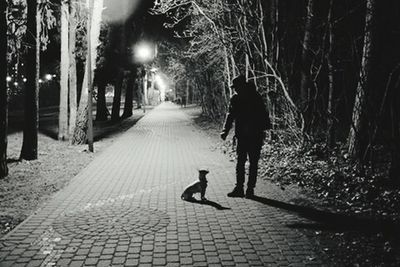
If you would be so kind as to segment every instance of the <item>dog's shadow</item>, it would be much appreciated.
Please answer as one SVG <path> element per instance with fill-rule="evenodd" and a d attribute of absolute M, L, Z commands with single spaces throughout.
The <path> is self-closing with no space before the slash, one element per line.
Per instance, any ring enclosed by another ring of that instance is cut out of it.
<path fill-rule="evenodd" d="M 223 207 L 223 206 L 215 202 L 208 200 L 198 200 L 194 198 L 189 199 L 183 200 L 185 201 L 197 204 L 206 205 L 212 206 L 218 210 L 229 210 L 232 208 L 227 207 Z"/>

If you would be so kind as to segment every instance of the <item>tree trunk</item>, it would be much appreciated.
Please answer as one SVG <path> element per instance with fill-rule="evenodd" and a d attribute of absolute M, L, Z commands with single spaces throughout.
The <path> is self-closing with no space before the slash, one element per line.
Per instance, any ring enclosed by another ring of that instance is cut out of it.
<path fill-rule="evenodd" d="M 124 76 L 124 70 L 122 69 L 120 69 L 118 75 L 117 82 L 114 89 L 114 94 L 112 110 L 111 119 L 113 121 L 118 121 L 120 118 L 120 112 L 121 98 L 121 94 L 124 81 L 125 77 Z"/>
<path fill-rule="evenodd" d="M 93 132 L 93 98 L 92 100 L 93 94 L 93 81 L 94 71 L 95 67 L 92 68 L 92 61 L 96 59 L 96 56 L 94 54 L 94 59 L 92 57 L 92 52 L 91 54 L 92 48 L 91 35 L 87 35 L 88 53 L 88 59 L 86 67 L 87 67 L 88 79 L 87 78 L 88 84 L 87 83 L 88 93 L 88 99 L 87 104 L 88 108 L 87 113 L 88 111 L 87 118 L 88 116 L 87 129 L 87 134 L 88 148 L 89 152 L 94 152 L 93 141 L 94 141 Z M 88 0 L 89 15 L 89 19 L 87 21 L 87 26 L 88 32 L 91 32 L 92 22 L 93 10 L 94 0 Z M 94 66 L 96 65 L 94 62 Z"/>
<path fill-rule="evenodd" d="M 132 109 L 133 111 L 133 94 L 135 82 L 136 75 L 136 71 L 130 71 L 129 74 L 127 82 L 125 98 L 124 112 L 122 116 L 125 118 L 132 116 L 133 114 Z"/>
<path fill-rule="evenodd" d="M 301 69 L 300 97 L 300 108 L 303 113 L 305 120 L 306 127 L 305 128 L 306 132 L 309 131 L 309 125 L 311 113 L 310 108 L 312 105 L 308 102 L 310 102 L 310 89 L 311 83 L 310 79 L 311 57 L 311 45 L 312 31 L 314 7 L 314 0 L 308 0 L 307 9 L 306 19 L 304 29 L 304 36 L 302 46 L 303 44 L 301 59 L 302 64 Z"/>
<path fill-rule="evenodd" d="M 60 78 L 60 92 L 59 115 L 59 121 L 58 140 L 64 140 L 68 139 L 68 74 L 70 65 L 69 62 L 69 53 L 68 49 L 69 43 L 68 38 L 69 30 L 68 32 L 69 9 L 70 2 L 66 0 L 61 1 L 61 45 Z"/>
<path fill-rule="evenodd" d="M 98 78 L 97 86 L 98 88 L 97 98 L 96 113 L 96 120 L 99 121 L 106 121 L 108 117 L 108 112 L 106 104 L 106 95 L 105 97 L 106 91 L 106 83 L 102 78 Z"/>
<path fill-rule="evenodd" d="M 85 67 L 85 72 L 82 87 L 78 110 L 76 122 L 76 125 L 72 139 L 72 144 L 85 144 L 87 140 L 88 108 L 88 69 L 89 68 Z M 97 53 L 97 45 L 99 41 L 100 28 L 101 18 L 103 7 L 103 0 L 95 0 L 94 4 L 90 34 L 91 34 L 91 52 L 92 58 L 91 67 L 92 75 L 95 68 Z"/>
<path fill-rule="evenodd" d="M 396 110 L 397 116 L 396 114 L 393 118 L 393 122 L 392 137 L 395 143 L 391 149 L 391 159 L 389 172 L 389 176 L 392 182 L 393 181 L 396 185 L 400 185 L 400 164 L 399 166 L 400 158 L 400 121 L 399 110 Z"/>
<path fill-rule="evenodd" d="M 76 27 L 77 29 L 76 20 L 76 8 L 72 2 L 70 4 L 69 34 L 69 112 L 70 110 L 69 119 L 69 135 L 73 134 L 75 129 L 77 112 L 77 81 L 76 58 Z"/>
<path fill-rule="evenodd" d="M 0 6 L 0 15 L 1 13 L 0 22 L 0 35 L 4 37 L 0 39 L 0 49 L 1 53 L 0 64 L 3 68 L 0 68 L 0 178 L 6 177 L 8 175 L 7 158 L 7 139 L 8 117 L 8 105 L 7 97 L 8 99 L 7 88 L 7 81 L 6 83 L 7 70 L 4 66 L 7 66 L 7 28 L 6 13 L 7 5 L 6 1 L 1 1 Z"/>
<path fill-rule="evenodd" d="M 392 121 L 391 126 L 392 130 L 391 159 L 389 174 L 390 179 L 397 185 L 400 186 L 400 163 L 399 165 L 400 159 L 400 105 L 399 107 L 400 99 L 400 75 L 392 89 L 391 102 L 391 113 Z"/>
<path fill-rule="evenodd" d="M 224 53 L 225 67 L 225 73 L 224 78 L 225 76 L 226 81 L 224 84 L 224 93 L 226 96 L 226 92 L 225 88 L 228 87 L 229 99 L 233 94 L 230 84 L 232 79 L 231 80 L 230 70 L 229 61 L 229 57 L 227 49 L 225 45 L 224 45 L 223 49 Z"/>
<path fill-rule="evenodd" d="M 365 152 L 366 145 L 365 134 L 366 136 L 365 121 L 367 91 L 369 84 L 372 55 L 373 45 L 374 43 L 373 32 L 375 24 L 375 14 L 376 0 L 367 0 L 365 22 L 365 30 L 363 51 L 359 81 L 356 90 L 355 102 L 353 107 L 352 124 L 348 138 L 348 146 L 349 144 L 348 152 L 350 156 L 360 162 L 362 163 Z"/>
<path fill-rule="evenodd" d="M 38 10 L 38 6 L 36 1 L 28 1 L 27 24 L 27 30 L 30 34 L 26 34 L 26 41 L 29 46 L 26 58 L 27 62 L 27 80 L 25 90 L 24 124 L 23 133 L 23 142 L 20 157 L 21 159 L 30 160 L 38 159 L 38 113 L 39 103 L 38 99 L 39 87 L 40 53 L 40 16 Z"/>
<path fill-rule="evenodd" d="M 186 87 L 185 102 L 185 107 L 188 103 L 189 105 L 189 101 L 190 85 L 190 79 L 187 79 L 186 82 Z"/>
<path fill-rule="evenodd" d="M 120 113 L 121 97 L 122 89 L 124 85 L 125 79 L 125 75 L 124 70 L 126 59 L 126 34 L 127 26 L 125 23 L 124 25 L 120 25 L 118 29 L 119 31 L 119 39 L 120 43 L 119 44 L 119 58 L 122 66 L 118 74 L 117 79 L 114 90 L 114 94 L 112 110 L 111 119 L 112 121 L 116 121 L 120 119 Z"/>
<path fill-rule="evenodd" d="M 333 0 L 330 0 L 330 4 L 327 22 L 328 24 L 329 46 L 329 50 L 327 55 L 328 75 L 328 95 L 327 114 L 328 118 L 327 119 L 327 124 L 326 147 L 332 148 L 335 142 L 334 112 L 333 107 L 334 85 L 334 70 L 333 61 L 334 63 L 333 55 L 334 57 L 333 50 L 334 43 L 333 20 L 333 4 L 334 4 Z"/>

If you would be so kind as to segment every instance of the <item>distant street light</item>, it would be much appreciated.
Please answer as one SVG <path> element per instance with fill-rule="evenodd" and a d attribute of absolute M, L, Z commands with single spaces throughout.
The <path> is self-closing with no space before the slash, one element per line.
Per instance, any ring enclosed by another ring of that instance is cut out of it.
<path fill-rule="evenodd" d="M 49 81 L 52 80 L 53 76 L 50 74 L 46 74 L 45 77 L 45 79 Z"/>
<path fill-rule="evenodd" d="M 11 82 L 12 81 L 12 77 L 8 76 L 7 75 L 6 80 L 7 82 Z"/>
<path fill-rule="evenodd" d="M 142 41 L 142 42 L 137 43 L 133 48 L 133 62 L 145 65 L 146 64 L 151 62 L 155 57 L 155 46 L 147 42 Z M 145 107 L 148 102 L 148 98 L 147 94 L 148 88 L 147 81 L 148 83 L 148 74 L 146 70 L 146 67 L 144 66 L 144 74 L 142 78 L 143 88 L 143 100 L 142 98 L 143 104 L 143 110 L 145 113 Z"/>

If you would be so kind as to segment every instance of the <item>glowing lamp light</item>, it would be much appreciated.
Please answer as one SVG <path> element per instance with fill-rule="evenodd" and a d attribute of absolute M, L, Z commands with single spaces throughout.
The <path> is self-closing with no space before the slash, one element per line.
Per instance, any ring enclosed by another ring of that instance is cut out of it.
<path fill-rule="evenodd" d="M 27 78 L 23 78 L 23 82 L 27 82 Z"/>
<path fill-rule="evenodd" d="M 8 76 L 7 75 L 6 80 L 7 82 L 11 82 L 12 81 L 12 77 Z"/>
<path fill-rule="evenodd" d="M 162 101 L 166 100 L 165 99 L 165 96 L 167 88 L 167 85 L 165 81 L 161 76 L 162 75 L 156 74 L 155 77 L 155 81 L 160 91 L 160 96 Z"/>
<path fill-rule="evenodd" d="M 153 46 L 147 43 L 143 43 L 145 42 L 137 44 L 134 48 L 134 57 L 135 61 L 142 63 L 145 63 L 152 60 L 154 56 Z"/>
<path fill-rule="evenodd" d="M 44 81 L 41 79 L 39 79 L 38 82 L 41 83 Z"/>
<path fill-rule="evenodd" d="M 46 74 L 45 77 L 45 79 L 49 81 L 52 80 L 53 76 L 50 74 Z"/>
<path fill-rule="evenodd" d="M 14 84 L 13 82 L 14 86 L 18 86 L 18 82 L 14 82 Z"/>

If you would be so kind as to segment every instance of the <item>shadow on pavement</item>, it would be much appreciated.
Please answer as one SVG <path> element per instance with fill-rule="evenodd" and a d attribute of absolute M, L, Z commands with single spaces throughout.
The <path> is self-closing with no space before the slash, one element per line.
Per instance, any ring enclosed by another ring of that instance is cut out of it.
<path fill-rule="evenodd" d="M 314 221 L 309 223 L 298 223 L 288 224 L 288 227 L 295 228 L 300 228 L 318 230 L 324 230 L 338 232 L 354 231 L 368 233 L 376 233 L 381 232 L 393 236 L 393 235 L 400 236 L 400 223 L 392 220 L 362 218 L 348 215 L 333 213 L 327 211 L 323 211 L 308 207 L 300 206 L 258 196 L 253 196 L 251 200 L 270 206 L 295 213 L 304 218 Z"/>
<path fill-rule="evenodd" d="M 12 163 L 21 162 L 21 159 L 17 158 L 7 158 L 7 163 Z"/>
<path fill-rule="evenodd" d="M 213 207 L 219 210 L 229 210 L 232 208 L 225 207 L 215 202 L 208 200 L 203 201 L 193 198 L 188 200 L 183 200 L 185 201 L 198 204 L 204 205 L 208 205 Z"/>
<path fill-rule="evenodd" d="M 103 139 L 125 131 L 135 125 L 135 124 L 146 114 L 139 110 L 129 117 L 122 117 L 116 121 L 112 121 L 109 119 L 105 121 L 99 121 L 95 120 L 93 121 L 94 133 L 94 142 L 99 141 Z M 53 107 L 44 108 L 40 110 L 39 123 L 39 132 L 44 135 L 53 139 L 56 140 L 58 139 L 58 107 L 55 106 Z M 11 134 L 23 131 L 24 119 L 23 115 L 23 111 L 13 111 L 9 113 L 8 130 L 8 134 Z M 153 109 L 153 107 L 147 107 L 148 112 Z"/>

